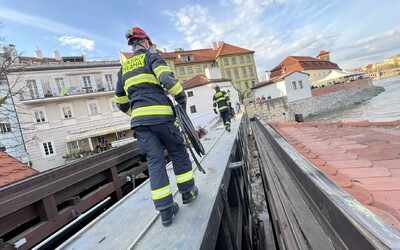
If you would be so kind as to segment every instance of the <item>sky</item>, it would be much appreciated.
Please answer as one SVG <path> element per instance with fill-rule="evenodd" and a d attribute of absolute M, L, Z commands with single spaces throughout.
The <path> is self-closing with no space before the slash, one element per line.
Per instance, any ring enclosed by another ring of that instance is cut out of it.
<path fill-rule="evenodd" d="M 117 59 L 119 50 L 130 51 L 124 35 L 129 28 L 139 26 L 145 30 L 160 50 L 164 48 L 170 53 L 176 48 L 192 49 L 211 48 L 213 41 L 221 41 L 244 48 L 255 51 L 254 55 L 259 78 L 263 81 L 264 72 L 275 67 L 288 56 L 309 56 L 316 57 L 321 50 L 330 51 L 330 59 L 344 69 L 353 69 L 371 63 L 378 62 L 400 53 L 400 0 L 244 0 L 205 0 L 201 1 L 187 0 L 137 0 L 113 1 L 75 0 L 61 1 L 39 0 L 32 1 L 24 0 L 0 0 L 0 36 L 5 39 L 3 43 L 12 44 L 25 56 L 35 56 L 35 49 L 40 49 L 45 57 L 51 57 L 54 50 L 59 50 L 62 56 L 68 56 L 85 54 L 88 60 Z"/>

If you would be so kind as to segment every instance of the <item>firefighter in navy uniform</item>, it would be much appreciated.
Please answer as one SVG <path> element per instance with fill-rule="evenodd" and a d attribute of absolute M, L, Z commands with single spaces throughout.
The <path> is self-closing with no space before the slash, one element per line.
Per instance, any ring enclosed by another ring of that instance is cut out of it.
<path fill-rule="evenodd" d="M 163 226 L 168 226 L 172 224 L 173 220 L 179 209 L 178 203 L 174 202 L 164 160 L 164 149 L 166 148 L 171 157 L 178 188 L 182 196 L 183 205 L 193 201 L 198 196 L 198 190 L 195 185 L 191 162 L 185 146 L 183 137 L 178 127 L 174 125 L 175 118 L 172 102 L 166 94 L 164 88 L 174 97 L 177 103 L 186 109 L 186 95 L 181 85 L 160 55 L 149 51 L 153 44 L 150 38 L 145 31 L 138 27 L 127 30 L 126 37 L 133 50 L 133 56 L 124 62 L 118 74 L 118 80 L 115 93 L 115 100 L 120 110 L 131 117 L 130 123 L 135 132 L 139 147 L 147 159 L 152 198 L 156 209 L 160 211 Z"/>
<path fill-rule="evenodd" d="M 219 86 L 217 84 L 215 87 L 216 92 L 213 97 L 213 109 L 216 115 L 217 113 L 217 106 L 219 111 L 219 112 L 226 130 L 229 132 L 231 131 L 231 121 L 230 117 L 232 113 L 231 112 L 231 103 L 230 99 L 228 95 L 225 91 L 221 91 Z"/>

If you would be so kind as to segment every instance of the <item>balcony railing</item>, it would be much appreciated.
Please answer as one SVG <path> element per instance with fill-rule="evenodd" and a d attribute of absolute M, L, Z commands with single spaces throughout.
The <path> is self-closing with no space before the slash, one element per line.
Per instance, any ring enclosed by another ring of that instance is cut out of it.
<path fill-rule="evenodd" d="M 42 93 L 29 92 L 28 88 L 24 93 L 20 92 L 20 100 L 23 101 L 34 100 L 50 98 L 62 98 L 67 96 L 71 96 L 84 95 L 96 93 L 113 92 L 116 90 L 114 89 L 109 89 L 105 87 L 99 86 L 95 89 L 92 88 L 94 87 L 83 87 L 71 86 L 66 90 L 62 90 L 58 91 L 58 93 L 54 91 L 52 91 L 48 88 L 44 88 Z"/>

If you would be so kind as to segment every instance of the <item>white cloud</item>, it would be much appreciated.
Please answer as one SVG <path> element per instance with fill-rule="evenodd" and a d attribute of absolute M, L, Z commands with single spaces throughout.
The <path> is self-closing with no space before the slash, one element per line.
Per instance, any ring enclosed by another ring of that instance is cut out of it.
<path fill-rule="evenodd" d="M 67 34 L 82 35 L 90 37 L 93 39 L 104 42 L 108 44 L 112 44 L 115 46 L 121 46 L 115 40 L 95 34 L 93 34 L 84 30 L 79 29 L 48 19 L 40 17 L 41 16 L 30 15 L 0 6 L 0 18 L 6 19 L 29 26 L 29 27 L 33 27 L 52 32 L 58 34 Z"/>
<path fill-rule="evenodd" d="M 56 38 L 57 40 L 62 46 L 69 45 L 71 46 L 73 50 L 85 51 L 84 50 L 92 51 L 94 50 L 95 42 L 92 40 L 87 39 L 78 37 L 68 36 L 64 36 Z"/>

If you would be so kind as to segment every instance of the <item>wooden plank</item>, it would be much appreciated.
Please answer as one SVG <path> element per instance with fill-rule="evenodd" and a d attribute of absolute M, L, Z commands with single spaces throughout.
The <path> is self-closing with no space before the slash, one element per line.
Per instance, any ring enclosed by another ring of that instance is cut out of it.
<path fill-rule="evenodd" d="M 115 191 L 116 200 L 120 200 L 122 197 L 122 192 L 121 187 L 118 176 L 117 170 L 115 166 L 110 169 L 110 181 L 113 183 Z"/>
<path fill-rule="evenodd" d="M 78 211 L 76 212 L 82 213 L 101 201 L 115 191 L 113 183 L 109 183 L 82 199 L 80 203 L 74 206 L 68 208 L 62 211 L 52 220 L 43 222 L 11 239 L 7 243 L 13 244 L 21 238 L 25 238 L 27 242 L 19 248 L 20 250 L 29 249 L 31 248 L 46 238 L 50 235 L 64 226 L 75 218 L 73 211 Z"/>
<path fill-rule="evenodd" d="M 41 220 L 44 221 L 52 220 L 54 218 L 58 215 L 57 205 L 55 199 L 53 195 L 52 195 L 45 197 L 45 198 L 38 202 L 37 206 L 39 215 Z"/>
<path fill-rule="evenodd" d="M 19 210 L 0 220 L 0 235 L 3 235 L 34 219 L 39 216 L 38 215 L 37 213 L 37 209 L 34 205 L 30 205 Z"/>

